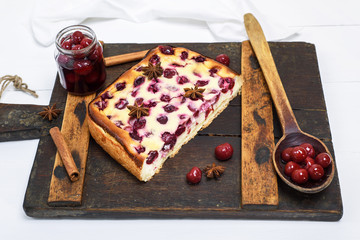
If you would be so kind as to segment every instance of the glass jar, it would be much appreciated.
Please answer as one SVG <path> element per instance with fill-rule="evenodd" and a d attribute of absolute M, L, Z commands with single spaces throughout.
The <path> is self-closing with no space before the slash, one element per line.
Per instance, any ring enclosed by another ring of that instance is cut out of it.
<path fill-rule="evenodd" d="M 101 45 L 98 41 L 94 31 L 89 27 L 82 25 L 75 25 L 64 28 L 57 34 L 55 44 L 56 44 L 55 59 L 58 67 L 58 71 L 61 85 L 69 92 L 76 95 L 87 95 L 95 92 L 105 83 L 106 75 L 105 66 L 103 56 L 103 50 Z"/>

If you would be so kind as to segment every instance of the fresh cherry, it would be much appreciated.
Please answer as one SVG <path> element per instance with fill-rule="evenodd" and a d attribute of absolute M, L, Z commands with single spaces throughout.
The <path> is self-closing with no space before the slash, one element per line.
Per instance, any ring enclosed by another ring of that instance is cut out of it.
<path fill-rule="evenodd" d="M 230 58 L 225 54 L 221 54 L 217 56 L 215 60 L 227 66 L 229 66 L 230 62 Z"/>
<path fill-rule="evenodd" d="M 292 172 L 297 169 L 300 169 L 300 165 L 293 161 L 289 161 L 285 166 L 284 171 L 287 176 L 291 176 Z"/>
<path fill-rule="evenodd" d="M 324 176 L 324 170 L 322 166 L 318 164 L 314 163 L 316 164 L 311 165 L 308 170 L 308 174 L 309 173 L 311 179 L 316 181 L 320 179 Z"/>
<path fill-rule="evenodd" d="M 215 149 L 215 155 L 217 159 L 222 161 L 227 160 L 231 158 L 233 154 L 233 147 L 228 143 L 223 143 L 225 144 L 218 145 Z"/>
<path fill-rule="evenodd" d="M 298 163 L 303 162 L 306 158 L 307 154 L 305 149 L 303 147 L 297 146 L 293 148 L 291 155 L 292 155 L 292 159 L 296 162 Z"/>
<path fill-rule="evenodd" d="M 282 150 L 281 157 L 284 161 L 289 162 L 291 160 L 292 156 L 292 153 L 291 155 L 293 148 L 289 147 L 291 148 L 286 148 L 283 152 Z"/>
<path fill-rule="evenodd" d="M 302 147 L 306 150 L 307 154 L 307 156 L 312 157 L 310 158 L 314 158 L 315 156 L 315 151 L 312 145 L 308 143 L 304 143 L 299 146 Z"/>
<path fill-rule="evenodd" d="M 304 168 L 307 170 L 314 164 L 315 164 L 315 160 L 312 158 L 308 156 L 307 158 L 306 156 L 305 163 L 306 164 Z"/>
<path fill-rule="evenodd" d="M 196 184 L 200 182 L 202 177 L 202 172 L 198 167 L 194 167 L 186 174 L 186 178 L 188 182 L 192 184 Z"/>
<path fill-rule="evenodd" d="M 328 154 L 324 152 L 325 153 L 321 153 L 316 156 L 315 161 L 315 162 L 319 164 L 324 168 L 328 167 L 329 166 L 331 162 L 331 158 L 330 158 L 329 154 Z"/>
<path fill-rule="evenodd" d="M 299 184 L 303 184 L 307 182 L 309 177 L 309 176 L 308 172 L 304 169 L 300 169 L 302 168 L 298 169 L 297 169 L 293 171 L 291 175 L 291 179 L 296 183 Z"/>

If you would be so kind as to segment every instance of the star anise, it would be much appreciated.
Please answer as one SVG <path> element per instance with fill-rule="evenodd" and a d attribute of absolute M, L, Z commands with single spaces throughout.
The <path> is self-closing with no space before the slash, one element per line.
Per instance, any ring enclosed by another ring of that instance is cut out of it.
<path fill-rule="evenodd" d="M 212 165 L 207 166 L 204 170 L 205 173 L 207 178 L 219 178 L 223 173 L 225 169 L 225 167 L 218 165 L 218 166 L 214 163 L 212 163 Z"/>
<path fill-rule="evenodd" d="M 38 113 L 38 114 L 42 116 L 44 120 L 46 118 L 50 121 L 54 120 L 53 119 L 58 117 L 58 115 L 63 111 L 60 109 L 56 109 L 56 103 L 54 103 L 50 108 L 50 106 L 43 108 L 45 110 Z"/>
<path fill-rule="evenodd" d="M 185 93 L 184 96 L 184 97 L 188 97 L 192 99 L 192 100 L 196 100 L 200 98 L 200 99 L 203 98 L 203 97 L 202 93 L 206 90 L 203 88 L 198 88 L 198 84 L 197 86 L 196 84 L 194 88 L 184 88 Z"/>
<path fill-rule="evenodd" d="M 136 101 L 134 104 L 134 106 L 130 105 L 127 106 L 127 107 L 130 111 L 128 115 L 133 117 L 140 118 L 142 117 L 140 116 L 148 116 L 149 114 L 149 108 L 143 106 L 143 103 L 139 106 Z"/>
<path fill-rule="evenodd" d="M 143 67 L 140 69 L 144 72 L 143 74 L 148 77 L 149 80 L 155 79 L 159 77 L 163 74 L 163 70 L 161 66 L 160 67 L 161 63 L 160 62 L 155 65 L 149 62 L 147 67 Z"/>

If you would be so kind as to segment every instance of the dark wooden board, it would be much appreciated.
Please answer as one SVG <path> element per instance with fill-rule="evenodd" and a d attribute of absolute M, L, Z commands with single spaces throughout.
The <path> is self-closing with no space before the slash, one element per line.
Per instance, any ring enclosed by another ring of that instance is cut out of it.
<path fill-rule="evenodd" d="M 342 217 L 342 200 L 337 172 L 331 185 L 324 191 L 313 195 L 303 194 L 289 188 L 279 180 L 279 204 L 277 208 L 266 210 L 256 208 L 248 209 L 241 208 L 241 179 L 240 170 L 241 128 L 240 124 L 241 106 L 240 97 L 236 97 L 231 104 L 209 127 L 202 131 L 181 150 L 174 158 L 167 161 L 160 173 L 147 183 L 140 182 L 107 155 L 91 138 L 85 179 L 82 205 L 77 207 L 51 207 L 47 205 L 49 187 L 56 150 L 49 134 L 41 137 L 29 180 L 23 206 L 27 215 L 39 218 L 168 218 L 277 219 L 335 221 Z M 333 154 L 330 131 L 319 73 L 315 48 L 313 44 L 298 42 L 300 43 L 269 43 L 286 91 L 301 128 L 325 141 Z M 220 163 L 226 167 L 224 175 L 218 180 L 208 180 L 204 178 L 199 185 L 188 185 L 184 177 L 192 166 L 205 167 L 213 162 L 219 163 L 213 156 L 214 147 L 226 141 L 233 145 L 235 150 L 232 160 Z M 214 58 L 221 53 L 229 54 L 231 61 L 230 67 L 240 73 L 241 43 L 180 43 L 172 45 L 186 47 Z M 158 44 L 105 44 L 104 53 L 109 56 L 152 48 Z M 111 83 L 122 73 L 135 63 L 129 63 L 107 68 L 107 84 Z M 66 93 L 56 79 L 51 102 L 65 103 Z M 282 134 L 276 115 L 274 119 L 275 143 Z M 61 116 L 57 123 L 62 124 Z"/>

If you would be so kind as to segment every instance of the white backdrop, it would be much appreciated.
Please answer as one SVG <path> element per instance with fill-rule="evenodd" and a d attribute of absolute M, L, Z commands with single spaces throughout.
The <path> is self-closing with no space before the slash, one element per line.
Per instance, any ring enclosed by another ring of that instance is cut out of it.
<path fill-rule="evenodd" d="M 39 140 L 8 142 L 0 143 L 0 239 L 65 239 L 70 236 L 74 239 L 122 239 L 126 238 L 169 239 L 201 238 L 214 239 L 304 239 L 319 236 L 323 239 L 360 239 L 359 220 L 360 215 L 358 182 L 359 138 L 360 80 L 358 75 L 360 50 L 359 46 L 360 32 L 359 1 L 315 1 L 305 0 L 288 1 L 284 0 L 226 1 L 223 6 L 221 1 L 192 1 L 192 4 L 182 4 L 192 10 L 186 13 L 183 7 L 173 8 L 174 4 L 188 3 L 185 1 L 153 1 L 149 4 L 139 4 L 146 1 L 137 1 L 135 9 L 124 3 L 131 1 L 118 1 L 118 7 L 122 6 L 127 9 L 128 18 L 90 18 L 81 23 L 89 25 L 97 34 L 99 40 L 116 43 L 173 42 L 199 42 L 234 41 L 234 37 L 241 36 L 241 28 L 237 28 L 243 19 L 225 20 L 231 18 L 241 17 L 243 11 L 250 9 L 267 19 L 269 27 L 265 32 L 275 37 L 291 35 L 283 41 L 303 41 L 315 44 L 337 162 L 344 207 L 344 215 L 341 221 L 337 222 L 221 220 L 40 220 L 27 217 L 22 208 L 23 200 L 30 172 Z M 8 1 L 0 0 L 0 7 L 0 76 L 8 74 L 21 76 L 26 83 L 40 95 L 38 99 L 9 87 L 3 94 L 0 103 L 20 103 L 48 105 L 56 75 L 56 68 L 54 60 L 54 45 L 44 46 L 34 39 L 30 18 L 45 23 L 34 16 L 42 17 L 57 16 L 60 8 L 69 12 L 68 21 L 78 21 L 84 18 L 84 10 L 92 11 L 91 6 L 102 1 L 81 1 L 79 12 L 67 9 L 80 2 L 50 1 L 56 7 L 41 14 L 41 9 L 46 9 L 45 1 L 27 0 L 16 0 Z M 229 16 L 222 16 L 223 11 L 234 6 Z M 226 21 L 227 26 L 224 30 L 221 21 Z M 233 28 L 239 31 L 229 34 Z M 40 36 L 44 36 L 40 29 Z"/>

